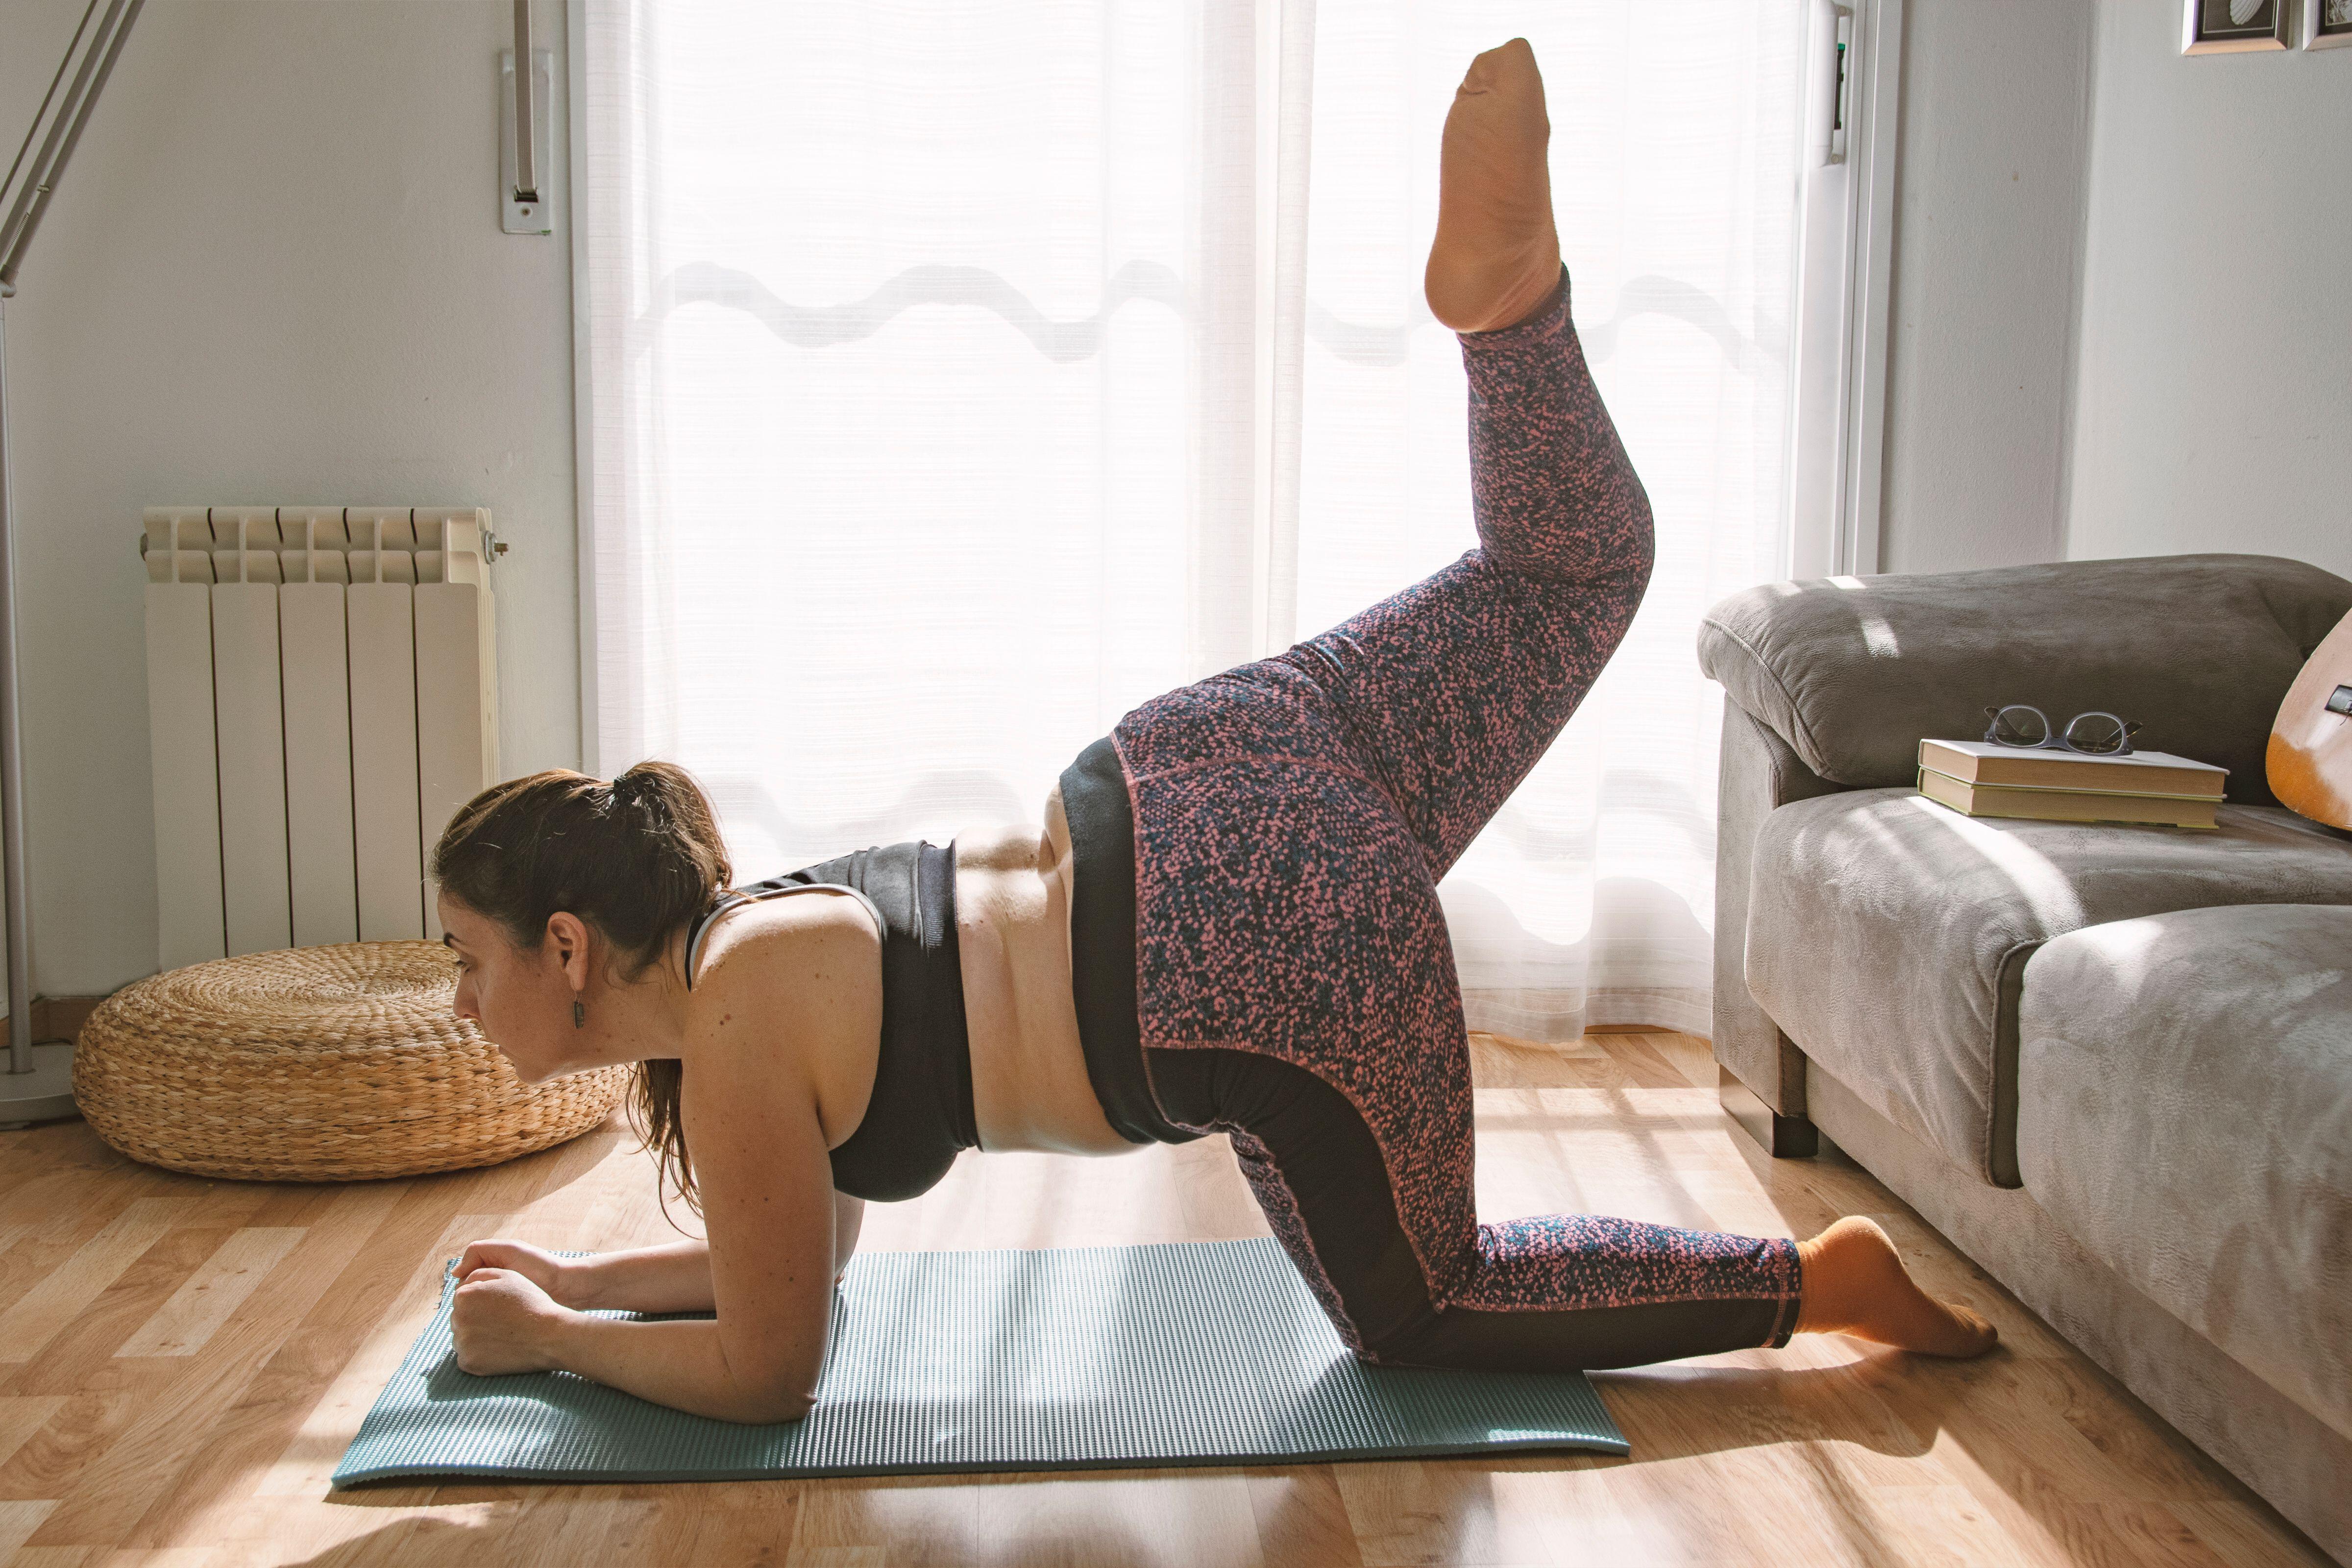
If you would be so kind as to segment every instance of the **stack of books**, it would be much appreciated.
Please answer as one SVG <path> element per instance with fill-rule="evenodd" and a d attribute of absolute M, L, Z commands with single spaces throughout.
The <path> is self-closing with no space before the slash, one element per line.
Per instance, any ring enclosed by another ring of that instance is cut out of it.
<path fill-rule="evenodd" d="M 2025 749 L 1979 742 L 1922 740 L 1919 753 L 1919 793 L 1943 805 L 1969 816 L 2214 828 L 2228 770 L 2164 752 L 2137 752 L 2122 756 L 2098 756 L 2049 749 Z"/>

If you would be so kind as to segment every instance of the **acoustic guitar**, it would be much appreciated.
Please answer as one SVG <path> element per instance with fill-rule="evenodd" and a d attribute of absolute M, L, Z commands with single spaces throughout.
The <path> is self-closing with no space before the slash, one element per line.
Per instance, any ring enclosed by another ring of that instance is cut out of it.
<path fill-rule="evenodd" d="M 2266 773 L 2271 789 L 2280 802 L 2303 816 L 2338 828 L 2352 829 L 2352 615 L 2347 615 L 2318 647 L 2292 684 L 2278 714 L 2266 748 Z"/>

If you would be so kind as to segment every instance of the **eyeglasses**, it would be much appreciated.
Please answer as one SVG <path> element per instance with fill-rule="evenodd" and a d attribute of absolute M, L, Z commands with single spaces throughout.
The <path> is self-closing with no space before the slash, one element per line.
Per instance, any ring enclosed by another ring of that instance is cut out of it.
<path fill-rule="evenodd" d="M 1990 722 L 1983 738 L 1985 742 L 2023 749 L 2055 749 L 2096 755 L 2124 755 L 2132 753 L 2131 737 L 2144 726 L 2100 710 L 2077 714 L 2061 732 L 2053 734 L 2049 719 L 2038 709 L 2025 704 L 1985 708 Z"/>

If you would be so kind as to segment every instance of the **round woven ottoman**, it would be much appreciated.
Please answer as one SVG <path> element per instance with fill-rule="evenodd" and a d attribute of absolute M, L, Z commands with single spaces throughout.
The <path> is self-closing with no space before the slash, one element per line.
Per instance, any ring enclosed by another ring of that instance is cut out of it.
<path fill-rule="evenodd" d="M 72 1064 L 73 1093 L 88 1122 L 107 1142 L 134 1160 L 207 1176 L 267 1181 L 323 1182 L 398 1177 L 496 1163 L 572 1138 L 603 1121 L 624 1091 L 630 1069 L 620 1065 L 524 1086 L 475 1024 L 454 1016 L 457 957 L 439 942 L 397 941 L 304 946 L 199 963 L 139 981 L 102 1001 L 79 1030 Z"/>

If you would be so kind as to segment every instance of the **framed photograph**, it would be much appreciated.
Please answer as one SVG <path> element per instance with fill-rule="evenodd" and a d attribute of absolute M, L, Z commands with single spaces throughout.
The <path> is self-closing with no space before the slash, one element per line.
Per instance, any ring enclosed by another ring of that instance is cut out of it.
<path fill-rule="evenodd" d="M 2307 49 L 2352 47 L 2352 0 L 2304 0 L 2303 47 Z"/>
<path fill-rule="evenodd" d="M 2290 0 L 2183 0 L 2183 55 L 2231 53 L 2289 48 Z M 2341 6 L 2347 0 L 2305 0 L 2305 7 L 2324 12 Z"/>

